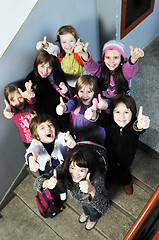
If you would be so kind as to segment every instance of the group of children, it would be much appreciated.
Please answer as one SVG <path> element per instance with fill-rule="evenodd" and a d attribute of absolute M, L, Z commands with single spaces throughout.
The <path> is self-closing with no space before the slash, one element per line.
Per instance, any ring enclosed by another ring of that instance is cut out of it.
<path fill-rule="evenodd" d="M 93 228 L 100 217 L 107 212 L 109 204 L 107 193 L 105 185 L 106 180 L 110 181 L 117 176 L 124 187 L 125 192 L 129 195 L 133 193 L 133 188 L 130 168 L 136 152 L 139 135 L 145 131 L 150 125 L 150 120 L 148 116 L 143 115 L 141 106 L 137 117 L 137 111 L 135 101 L 130 95 L 130 84 L 131 80 L 138 71 L 138 59 L 144 56 L 143 50 L 130 46 L 130 56 L 127 60 L 124 55 L 124 44 L 120 41 L 112 40 L 104 44 L 101 61 L 96 62 L 87 50 L 89 43 L 84 44 L 80 41 L 79 36 L 75 29 L 71 26 L 62 26 L 58 31 L 57 38 L 58 46 L 46 41 L 46 35 L 43 40 L 38 42 L 36 46 L 37 50 L 42 50 L 36 57 L 33 70 L 22 83 L 12 83 L 6 86 L 4 91 L 5 99 L 5 103 L 4 116 L 9 119 L 13 118 L 20 131 L 22 140 L 27 149 L 25 155 L 26 161 L 31 171 L 39 171 L 40 177 L 37 178 L 34 185 L 37 191 L 42 192 L 46 189 L 54 189 L 60 179 L 65 187 L 76 201 L 80 203 L 84 211 L 79 220 L 82 223 L 87 221 L 85 228 L 89 230 Z M 107 163 L 108 163 L 106 175 L 104 166 L 99 159 L 99 153 L 93 146 L 97 146 L 106 149 Z M 54 170 L 55 168 L 57 172 L 55 177 Z"/>

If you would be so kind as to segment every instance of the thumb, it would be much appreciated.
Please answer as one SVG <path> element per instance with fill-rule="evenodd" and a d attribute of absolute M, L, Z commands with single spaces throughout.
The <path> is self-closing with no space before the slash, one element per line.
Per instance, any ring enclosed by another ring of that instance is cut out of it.
<path fill-rule="evenodd" d="M 18 90 L 21 95 L 23 95 L 23 93 L 21 89 L 19 87 Z"/>
<path fill-rule="evenodd" d="M 60 104 L 64 104 L 63 98 L 61 96 L 60 99 Z"/>
<path fill-rule="evenodd" d="M 56 180 L 57 178 L 57 172 L 55 168 L 53 172 L 53 176 Z"/>
<path fill-rule="evenodd" d="M 10 107 L 10 106 L 7 100 L 5 99 L 4 98 L 4 102 L 6 106 L 6 107 Z"/>
<path fill-rule="evenodd" d="M 132 45 L 130 45 L 130 51 L 132 55 L 133 50 L 134 50 Z"/>
<path fill-rule="evenodd" d="M 144 107 L 140 106 L 138 115 L 138 119 L 142 119 L 141 118 L 143 114 L 143 108 Z"/>
<path fill-rule="evenodd" d="M 46 45 L 47 37 L 45 36 L 44 35 L 43 44 Z"/>
<path fill-rule="evenodd" d="M 84 46 L 84 48 L 83 48 L 86 53 L 87 51 L 87 47 L 88 49 L 89 42 L 87 42 Z"/>
<path fill-rule="evenodd" d="M 70 132 L 68 130 L 65 135 L 65 140 L 67 141 L 70 135 Z"/>
<path fill-rule="evenodd" d="M 91 107 L 93 110 L 97 110 L 96 103 L 97 99 L 96 101 L 96 98 L 93 98 L 93 102 L 92 100 L 93 103 Z"/>
<path fill-rule="evenodd" d="M 37 158 L 36 153 L 33 151 L 32 150 L 32 154 L 36 161 Z"/>
<path fill-rule="evenodd" d="M 86 180 L 89 181 L 90 181 L 90 173 L 88 173 L 86 177 Z"/>
<path fill-rule="evenodd" d="M 99 103 L 102 99 L 101 94 L 98 94 L 98 101 Z"/>
<path fill-rule="evenodd" d="M 80 38 L 78 38 L 76 43 L 80 43 Z"/>

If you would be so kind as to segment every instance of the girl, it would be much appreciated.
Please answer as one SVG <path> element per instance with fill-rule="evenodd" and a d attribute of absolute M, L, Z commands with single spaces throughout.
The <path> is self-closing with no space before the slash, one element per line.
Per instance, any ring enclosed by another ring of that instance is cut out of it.
<path fill-rule="evenodd" d="M 126 94 L 130 91 L 131 80 L 134 76 L 138 70 L 138 59 L 144 56 L 144 51 L 139 48 L 134 48 L 130 46 L 131 55 L 127 61 L 124 57 L 124 43 L 115 40 L 111 40 L 104 44 L 102 56 L 103 60 L 102 62 L 95 62 L 92 57 L 87 51 L 88 43 L 84 46 L 78 41 L 76 45 L 75 51 L 81 55 L 86 70 L 90 71 L 91 73 L 99 78 L 99 89 L 103 97 L 110 99 L 117 94 Z"/>
<path fill-rule="evenodd" d="M 89 145 L 77 145 L 74 149 L 70 151 L 62 166 L 61 165 L 56 168 L 57 172 L 57 177 L 53 175 L 53 171 L 51 171 L 47 174 L 45 174 L 36 179 L 34 185 L 35 189 L 42 192 L 45 188 L 54 189 L 58 182 L 58 178 L 62 178 L 66 188 L 69 192 L 73 199 L 79 203 L 82 207 L 84 212 L 79 219 L 80 223 L 87 221 L 86 226 L 86 230 L 91 230 L 95 225 L 100 217 L 107 212 L 109 204 L 107 193 L 105 187 L 103 173 L 104 169 L 101 167 L 100 162 L 98 158 L 98 154 L 94 151 L 92 149 Z M 89 220 L 87 220 L 89 216 Z"/>
<path fill-rule="evenodd" d="M 37 56 L 34 63 L 34 70 L 27 76 L 26 81 L 31 80 L 33 84 L 33 88 L 35 92 L 36 102 L 36 106 L 39 113 L 40 114 L 41 114 L 45 113 L 50 115 L 59 120 L 59 124 L 61 131 L 65 131 L 68 129 L 69 117 L 68 115 L 61 117 L 59 117 L 56 113 L 56 107 L 59 102 L 59 99 L 61 95 L 64 99 L 64 101 L 67 101 L 70 97 L 66 82 L 65 75 L 62 70 L 59 63 L 58 59 L 56 57 L 49 54 L 45 51 L 41 51 Z"/>
<path fill-rule="evenodd" d="M 108 180 L 112 180 L 116 176 L 118 175 L 120 181 L 124 186 L 125 193 L 129 195 L 133 193 L 132 178 L 130 168 L 136 152 L 139 135 L 143 133 L 148 127 L 149 129 L 150 121 L 149 117 L 142 114 L 142 106 L 139 110 L 138 116 L 136 119 L 136 115 L 137 111 L 136 108 L 136 104 L 133 98 L 128 95 L 120 94 L 115 96 L 112 100 L 110 105 L 111 123 L 105 125 L 107 135 L 106 140 L 106 145 L 108 161 L 108 169 L 107 176 Z M 97 121 L 100 122 L 100 119 Z M 104 125 L 104 123 L 101 124 Z"/>
<path fill-rule="evenodd" d="M 77 142 L 85 140 L 94 142 L 103 145 L 105 140 L 105 131 L 103 127 L 97 126 L 94 122 L 95 120 L 93 116 L 89 114 L 90 110 L 90 108 L 94 108 L 97 103 L 98 111 L 98 112 L 102 112 L 100 111 L 106 109 L 108 105 L 106 101 L 102 99 L 100 95 L 98 95 L 98 100 L 96 99 L 98 92 L 97 83 L 96 85 L 96 80 L 93 76 L 89 75 L 81 75 L 77 81 L 75 90 L 76 90 L 77 95 L 78 96 L 71 99 L 66 103 L 63 102 L 62 97 L 59 104 L 56 109 L 57 113 L 57 114 L 61 115 L 64 113 L 68 113 L 72 112 L 71 125 L 71 134 L 73 135 Z M 92 103 L 92 99 L 93 101 L 93 106 Z"/>
<path fill-rule="evenodd" d="M 26 157 L 26 163 L 28 164 L 31 171 L 36 172 L 38 169 L 40 174 L 48 172 L 52 169 L 54 169 L 56 166 L 64 161 L 64 155 L 65 155 L 67 151 L 66 146 L 70 148 L 73 148 L 76 144 L 76 143 L 72 137 L 69 132 L 65 133 L 59 132 L 57 132 L 56 121 L 50 116 L 46 114 L 44 114 L 36 117 L 32 119 L 29 126 L 31 134 L 33 139 L 32 142 L 26 152 L 25 159 Z"/>
<path fill-rule="evenodd" d="M 85 71 L 85 73 L 86 73 L 83 62 L 78 54 L 78 53 L 73 52 L 76 45 L 77 39 L 79 39 L 79 36 L 74 27 L 73 27 L 69 25 L 66 25 L 59 28 L 57 36 L 57 42 L 59 43 L 59 47 L 60 53 L 57 51 L 58 58 L 61 65 L 61 67 L 66 75 L 67 79 L 67 81 L 73 92 L 74 94 L 74 90 L 76 82 L 79 76 Z M 36 47 L 37 49 L 38 50 L 43 48 L 51 54 L 52 53 L 56 51 L 56 45 L 54 45 L 48 42 L 46 42 L 46 38 L 45 36 L 43 41 L 38 42 Z"/>
<path fill-rule="evenodd" d="M 13 118 L 14 121 L 18 128 L 20 132 L 21 138 L 26 148 L 29 146 L 31 141 L 32 141 L 31 134 L 29 128 L 29 123 L 31 119 L 37 115 L 34 104 L 36 100 L 34 92 L 31 89 L 32 84 L 30 80 L 28 83 L 27 81 L 25 85 L 26 87 L 26 91 L 22 92 L 20 88 L 18 88 L 18 82 L 14 83 L 11 83 L 5 87 L 4 92 L 5 99 L 4 101 L 6 106 L 3 112 L 4 116 L 9 119 Z"/>

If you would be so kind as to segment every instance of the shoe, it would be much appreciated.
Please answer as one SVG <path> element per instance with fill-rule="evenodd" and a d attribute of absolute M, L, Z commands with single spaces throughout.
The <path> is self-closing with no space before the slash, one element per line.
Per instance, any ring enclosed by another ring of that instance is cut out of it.
<path fill-rule="evenodd" d="M 79 219 L 79 222 L 82 223 L 86 222 L 86 221 L 89 216 L 88 216 L 83 213 L 82 213 Z"/>
<path fill-rule="evenodd" d="M 127 184 L 129 185 L 124 185 L 124 191 L 125 191 L 127 195 L 132 195 L 133 193 L 133 188 L 132 184 Z"/>
<path fill-rule="evenodd" d="M 92 230 L 90 229 L 94 228 L 95 224 L 96 226 L 97 221 L 92 221 L 88 220 L 85 227 L 87 230 Z"/>

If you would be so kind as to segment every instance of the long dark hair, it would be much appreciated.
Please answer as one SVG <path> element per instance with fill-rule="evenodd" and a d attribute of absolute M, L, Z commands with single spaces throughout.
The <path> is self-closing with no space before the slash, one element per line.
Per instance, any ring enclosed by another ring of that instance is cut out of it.
<path fill-rule="evenodd" d="M 126 62 L 122 55 L 121 58 L 121 62 L 119 66 L 113 71 L 110 71 L 105 64 L 106 63 L 102 63 L 102 69 L 101 74 L 99 80 L 99 88 L 100 92 L 105 91 L 109 88 L 110 84 L 110 76 L 113 75 L 113 77 L 116 89 L 115 93 L 118 94 L 125 93 L 130 90 L 128 84 L 128 83 L 123 74 L 122 69 L 122 65 L 126 63 Z"/>
<path fill-rule="evenodd" d="M 69 172 L 69 167 L 72 162 L 74 162 L 78 167 L 87 168 L 88 168 L 88 172 L 90 173 L 90 181 L 93 182 L 97 177 L 99 175 L 104 173 L 104 169 L 102 164 L 100 163 L 99 159 L 99 155 L 92 149 L 90 145 L 83 144 L 81 145 L 76 145 L 76 147 L 69 151 L 69 152 L 62 166 L 62 171 L 64 179 L 64 183 L 66 188 L 70 190 L 73 185 L 73 181 L 71 176 Z"/>

